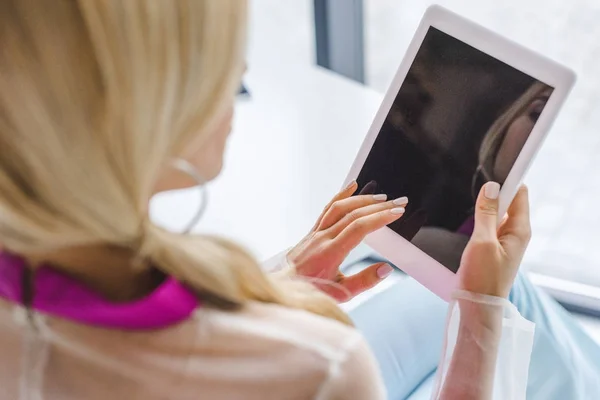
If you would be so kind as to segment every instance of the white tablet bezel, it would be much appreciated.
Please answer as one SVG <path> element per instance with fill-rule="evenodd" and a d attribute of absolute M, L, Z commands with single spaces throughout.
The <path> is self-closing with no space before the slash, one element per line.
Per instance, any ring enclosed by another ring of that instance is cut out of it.
<path fill-rule="evenodd" d="M 549 59 L 519 45 L 444 8 L 434 5 L 427 10 L 413 38 L 378 111 L 346 179 L 345 184 L 357 178 L 401 86 L 430 27 L 435 28 L 458 39 L 475 48 L 555 88 L 506 180 L 501 191 L 499 215 L 504 215 L 533 159 L 543 142 L 559 110 L 575 82 L 575 74 L 567 68 Z M 457 275 L 453 273 L 389 228 L 385 227 L 367 236 L 364 242 L 443 299 L 449 300 L 453 291 L 457 286 Z"/>

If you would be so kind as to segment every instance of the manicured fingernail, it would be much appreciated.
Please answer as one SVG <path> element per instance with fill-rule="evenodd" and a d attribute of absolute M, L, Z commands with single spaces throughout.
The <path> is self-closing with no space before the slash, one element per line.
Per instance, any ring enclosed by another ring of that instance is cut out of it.
<path fill-rule="evenodd" d="M 353 181 L 349 182 L 345 189 L 348 189 L 352 187 L 357 183 L 356 180 L 351 180 Z"/>
<path fill-rule="evenodd" d="M 398 207 L 391 209 L 390 213 L 391 212 L 393 214 L 403 214 L 405 212 L 405 208 L 403 207 Z"/>
<path fill-rule="evenodd" d="M 383 201 L 387 200 L 387 195 L 385 194 L 375 194 L 377 195 L 373 195 L 373 200 L 378 201 Z"/>
<path fill-rule="evenodd" d="M 495 200 L 498 198 L 500 190 L 500 184 L 495 182 L 488 182 L 487 184 L 486 182 L 484 189 L 484 193 L 485 197 L 491 200 Z"/>
<path fill-rule="evenodd" d="M 406 197 L 401 197 L 394 200 L 393 199 L 393 204 L 395 205 L 402 206 L 408 204 L 408 198 Z"/>
<path fill-rule="evenodd" d="M 377 276 L 381 279 L 383 279 L 389 276 L 393 271 L 393 267 L 387 264 L 385 264 L 383 265 L 377 269 Z"/>

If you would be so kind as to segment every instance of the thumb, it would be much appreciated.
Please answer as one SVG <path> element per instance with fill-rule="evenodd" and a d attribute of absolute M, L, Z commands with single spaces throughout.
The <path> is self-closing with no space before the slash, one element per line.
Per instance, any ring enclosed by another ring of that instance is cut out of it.
<path fill-rule="evenodd" d="M 475 210 L 475 225 L 473 235 L 482 238 L 492 239 L 497 237 L 498 207 L 498 200 L 500 189 L 500 185 L 495 182 L 488 182 L 482 187 L 477 200 Z"/>
<path fill-rule="evenodd" d="M 372 288 L 392 273 L 394 269 L 388 264 L 384 262 L 371 265 L 355 275 L 350 276 L 346 276 L 341 280 L 338 283 L 342 285 L 347 292 L 349 298 L 344 300 L 346 301 L 367 290 Z"/>

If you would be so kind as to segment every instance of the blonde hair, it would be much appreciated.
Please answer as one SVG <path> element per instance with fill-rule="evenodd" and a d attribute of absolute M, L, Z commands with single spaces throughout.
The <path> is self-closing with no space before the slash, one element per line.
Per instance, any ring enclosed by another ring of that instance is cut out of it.
<path fill-rule="evenodd" d="M 231 101 L 239 85 L 238 77 L 243 66 L 247 2 L 239 0 L 193 0 L 159 1 L 140 0 L 66 1 L 5 0 L 0 3 L 0 216 L 0 243 L 10 251 L 27 254 L 98 243 L 127 248 L 146 259 L 150 265 L 184 282 L 198 294 L 204 305 L 226 309 L 236 309 L 253 300 L 301 309 L 349 323 L 349 319 L 332 299 L 302 280 L 270 277 L 262 272 L 257 262 L 238 246 L 226 240 L 208 236 L 184 235 L 168 232 L 152 224 L 148 216 L 148 202 L 162 170 L 189 145 L 206 139 L 216 119 Z"/>
<path fill-rule="evenodd" d="M 487 180 L 496 180 L 493 171 L 497 154 L 510 126 L 518 117 L 522 115 L 535 99 L 537 97 L 551 87 L 541 82 L 535 82 L 530 86 L 528 90 L 509 107 L 494 123 L 487 132 L 480 147 L 479 154 L 479 163 L 478 172 L 480 171 Z"/>

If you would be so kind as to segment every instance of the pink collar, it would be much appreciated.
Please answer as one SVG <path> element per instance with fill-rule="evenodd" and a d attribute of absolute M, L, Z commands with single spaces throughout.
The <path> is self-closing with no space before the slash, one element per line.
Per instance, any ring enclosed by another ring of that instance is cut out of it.
<path fill-rule="evenodd" d="M 166 279 L 161 285 L 145 298 L 128 303 L 111 303 L 72 278 L 50 267 L 42 267 L 35 274 L 33 308 L 40 312 L 90 325 L 127 330 L 143 330 L 164 328 L 187 320 L 199 305 L 199 300 L 189 289 L 173 278 Z M 0 297 L 16 303 L 22 303 L 22 275 L 26 266 L 22 258 L 6 253 L 0 253 Z"/>

